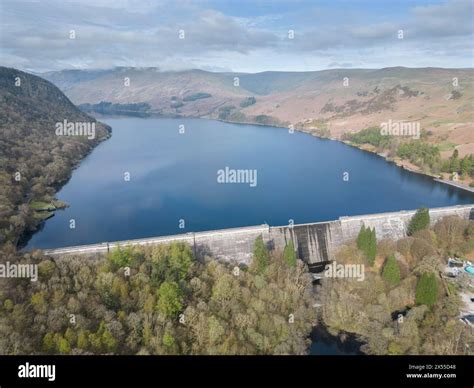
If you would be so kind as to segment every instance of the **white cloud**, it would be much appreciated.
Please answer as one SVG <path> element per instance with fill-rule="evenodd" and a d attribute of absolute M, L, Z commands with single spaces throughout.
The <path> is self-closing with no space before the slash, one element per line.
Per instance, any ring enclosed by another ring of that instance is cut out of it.
<path fill-rule="evenodd" d="M 241 71 L 285 70 L 312 70 L 330 67 L 335 63 L 365 67 L 398 65 L 460 67 L 472 66 L 472 4 L 470 0 L 449 0 L 440 4 L 416 6 L 395 14 L 372 15 L 369 8 L 358 10 L 356 14 L 342 10 L 338 6 L 300 9 L 296 3 L 290 10 L 279 9 L 277 1 L 274 8 L 263 13 L 254 12 L 253 3 L 242 3 L 242 7 L 249 7 L 245 16 L 233 15 L 222 6 L 215 10 L 206 2 L 189 1 L 95 0 L 60 0 L 24 1 L 2 0 L 0 14 L 1 24 L 0 28 L 2 56 L 2 64 L 23 69 L 41 71 L 65 68 L 98 68 L 118 66 L 156 66 L 170 69 L 192 67 Z M 287 39 L 288 28 L 295 28 L 295 40 Z M 405 34 L 403 42 L 397 39 L 398 29 L 403 29 Z M 71 28 L 76 31 L 76 40 L 68 39 Z M 185 40 L 177 39 L 180 28 L 185 31 Z"/>

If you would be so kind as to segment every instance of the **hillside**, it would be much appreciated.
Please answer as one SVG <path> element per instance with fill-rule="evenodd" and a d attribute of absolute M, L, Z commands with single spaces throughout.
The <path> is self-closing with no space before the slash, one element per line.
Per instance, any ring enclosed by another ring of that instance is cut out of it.
<path fill-rule="evenodd" d="M 36 229 L 42 220 L 52 216 L 51 211 L 65 205 L 54 199 L 55 191 L 69 179 L 73 167 L 101 141 L 108 137 L 110 129 L 76 108 L 66 96 L 55 86 L 42 78 L 10 68 L 0 67 L 0 243 L 9 242 L 16 244 L 21 236 Z M 95 123 L 95 136 L 70 136 L 56 135 L 56 124 L 66 121 L 70 123 Z"/>
<path fill-rule="evenodd" d="M 166 115 L 189 116 L 215 118 L 231 121 L 294 126 L 318 134 L 322 129 L 329 137 L 341 139 L 346 132 L 356 132 L 368 127 L 377 126 L 389 120 L 419 122 L 421 127 L 430 134 L 429 142 L 440 146 L 441 155 L 448 158 L 456 147 L 461 157 L 474 153 L 474 69 L 409 68 L 395 67 L 380 69 L 341 69 L 307 72 L 266 72 L 253 74 L 235 73 L 215 73 L 198 70 L 171 72 L 162 72 L 155 68 L 117 68 L 110 70 L 69 70 L 47 73 L 43 76 L 57 85 L 76 104 L 108 102 L 115 104 L 148 104 L 150 112 Z M 126 87 L 123 82 L 127 77 L 131 83 Z M 238 87 L 233 85 L 237 76 L 239 83 Z M 459 86 L 452 86 L 456 77 Z"/>

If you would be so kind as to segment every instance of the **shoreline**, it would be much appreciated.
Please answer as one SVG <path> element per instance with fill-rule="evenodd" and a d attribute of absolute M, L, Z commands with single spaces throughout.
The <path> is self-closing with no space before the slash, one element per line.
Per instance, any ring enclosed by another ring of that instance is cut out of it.
<path fill-rule="evenodd" d="M 419 168 L 411 168 L 403 164 L 409 160 L 399 159 L 393 159 L 385 155 L 374 150 L 371 150 L 364 146 L 364 144 L 358 145 L 349 141 L 331 137 L 320 136 L 309 129 L 294 126 L 294 131 L 310 135 L 322 140 L 326 140 L 335 141 L 368 153 L 374 154 L 384 159 L 386 162 L 394 164 L 398 167 L 406 171 L 432 178 L 432 180 L 470 193 L 474 193 L 474 189 L 461 183 L 448 180 L 442 179 L 442 175 L 438 175 L 421 171 Z M 249 121 L 242 122 L 215 118 L 208 116 L 197 116 L 169 115 L 153 112 L 147 112 L 147 116 L 138 117 L 139 118 L 172 118 L 176 119 L 180 118 L 187 119 L 202 119 L 222 122 L 225 123 L 243 125 L 253 125 L 267 127 L 278 128 L 288 130 L 288 127 L 275 124 L 265 124 Z M 136 115 L 130 113 L 110 115 L 105 115 L 98 112 L 90 112 L 91 115 L 96 118 L 113 117 L 117 118 L 121 117 L 125 118 L 130 117 L 138 118 Z"/>
<path fill-rule="evenodd" d="M 99 138 L 96 144 L 93 145 L 87 152 L 83 154 L 81 158 L 72 165 L 67 177 L 64 180 L 53 183 L 50 187 L 54 190 L 54 194 L 53 194 L 55 201 L 63 202 L 64 206 L 57 207 L 51 210 L 49 216 L 42 219 L 35 225 L 33 230 L 23 231 L 22 235 L 19 235 L 14 245 L 17 251 L 21 251 L 28 243 L 32 236 L 42 229 L 46 221 L 55 216 L 57 210 L 63 210 L 69 206 L 69 204 L 59 200 L 56 196 L 61 190 L 70 180 L 74 172 L 82 163 L 98 146 L 102 144 L 112 136 L 112 128 L 105 124 L 106 123 L 98 122 L 106 127 L 106 136 Z"/>
<path fill-rule="evenodd" d="M 413 173 L 425 176 L 433 179 L 433 181 L 444 184 L 472 193 L 474 193 L 474 189 L 461 183 L 443 179 L 441 175 L 438 175 L 421 171 L 419 168 L 411 168 L 403 164 L 403 162 L 409 162 L 403 159 L 393 159 L 388 157 L 388 156 L 374 150 L 371 150 L 364 146 L 364 144 L 358 145 L 349 141 L 331 137 L 326 137 L 320 136 L 310 130 L 298 127 L 294 127 L 294 131 L 307 134 L 322 140 L 326 140 L 335 141 L 360 150 L 366 152 L 377 155 L 386 161 L 387 163 L 391 163 L 404 170 Z M 254 125 L 285 129 L 288 130 L 288 127 L 282 127 L 277 125 L 246 122 L 227 121 L 227 120 L 207 118 L 203 117 L 188 117 L 191 118 L 203 118 L 211 120 L 214 120 L 226 123 L 248 125 Z"/>

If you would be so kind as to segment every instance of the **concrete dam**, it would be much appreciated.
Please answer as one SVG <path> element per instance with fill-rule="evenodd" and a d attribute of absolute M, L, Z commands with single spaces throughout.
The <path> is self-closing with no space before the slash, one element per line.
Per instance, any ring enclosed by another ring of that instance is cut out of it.
<path fill-rule="evenodd" d="M 45 250 L 44 254 L 52 256 L 67 255 L 94 255 L 108 252 L 118 246 L 138 246 L 176 242 L 184 242 L 191 246 L 197 259 L 201 260 L 210 255 L 220 260 L 231 261 L 248 264 L 252 257 L 253 245 L 257 236 L 262 236 L 269 249 L 282 250 L 288 242 L 292 240 L 300 258 L 308 264 L 314 264 L 332 260 L 337 249 L 342 245 L 356 239 L 362 225 L 375 229 L 378 240 L 386 238 L 399 239 L 406 236 L 409 223 L 416 210 L 346 217 L 341 217 L 337 220 L 322 222 L 274 227 L 266 225 L 199 232 L 194 232 L 176 235 L 96 244 Z M 467 220 L 474 220 L 474 204 L 430 209 L 430 217 L 432 225 L 447 216 L 455 215 Z"/>

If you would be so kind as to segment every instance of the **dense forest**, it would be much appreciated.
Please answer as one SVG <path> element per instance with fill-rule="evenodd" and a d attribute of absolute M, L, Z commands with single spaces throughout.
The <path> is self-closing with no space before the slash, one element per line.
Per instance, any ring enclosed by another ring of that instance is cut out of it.
<path fill-rule="evenodd" d="M 0 67 L 0 246 L 7 244 L 16 245 L 23 234 L 35 230 L 40 222 L 51 215 L 48 211 L 64 205 L 54 201 L 54 195 L 59 186 L 68 180 L 74 166 L 101 141 L 109 136 L 110 128 L 98 122 L 75 107 L 63 93 L 51 83 L 33 75 L 9 68 Z M 65 120 L 72 122 L 84 122 L 95 123 L 95 138 L 89 139 L 84 136 L 56 136 L 55 125 Z"/>
<path fill-rule="evenodd" d="M 296 259 L 294 250 L 286 249 L 284 254 L 269 252 L 260 237 L 255 243 L 253 263 L 248 267 L 233 265 L 212 260 L 202 263 L 194 260 L 191 248 L 186 244 L 175 244 L 132 249 L 117 249 L 108 255 L 94 259 L 81 257 L 53 258 L 43 257 L 39 250 L 22 258 L 22 262 L 39 263 L 39 281 L 10 279 L 0 292 L 0 354 L 225 354 L 306 354 L 308 347 L 308 337 L 315 320 L 311 278 L 304 263 Z"/>
<path fill-rule="evenodd" d="M 372 249 L 375 237 L 373 230 L 363 228 L 357 241 L 342 248 L 336 258 L 337 263 L 365 264 L 365 281 L 353 279 L 323 279 L 317 293 L 323 307 L 321 312 L 322 320 L 333 334 L 343 332 L 356 333 L 365 344 L 361 349 L 367 354 L 428 354 L 447 355 L 472 353 L 474 346 L 474 337 L 471 328 L 458 320 L 461 301 L 458 293 L 469 288 L 469 274 L 461 273 L 456 281 L 451 281 L 440 275 L 448 257 L 463 257 L 474 250 L 474 222 L 463 220 L 455 216 L 447 217 L 437 223 L 433 228 L 429 228 L 428 212 L 421 208 L 410 224 L 410 236 L 398 241 L 382 240 L 377 243 L 375 253 Z"/>
<path fill-rule="evenodd" d="M 363 227 L 356 241 L 341 247 L 334 260 L 340 264 L 363 264 L 365 268 L 363 281 L 353 278 L 322 278 L 319 285 L 313 285 L 307 266 L 298 259 L 293 244 L 288 244 L 283 252 L 268 250 L 261 237 L 255 241 L 253 259 L 249 266 L 220 262 L 211 256 L 197 262 L 189 245 L 180 243 L 136 248 L 116 248 L 109 254 L 93 258 L 81 256 L 54 258 L 44 256 L 40 251 L 24 254 L 20 259 L 14 249 L 7 254 L 7 260 L 38 264 L 39 278 L 37 282 L 21 279 L 4 279 L 0 295 L 0 354 L 300 354 L 307 354 L 309 333 L 318 320 L 333 334 L 352 333 L 363 343 L 362 350 L 368 354 L 430 354 L 449 355 L 470 353 L 474 346 L 474 337 L 470 328 L 459 320 L 461 301 L 459 294 L 469 288 L 469 274 L 461 273 L 454 282 L 441 274 L 447 257 L 463 257 L 474 250 L 474 223 L 454 216 L 446 217 L 431 228 L 427 209 L 420 209 L 409 225 L 409 236 L 397 241 L 382 239 L 377 242 L 375 230 Z"/>

